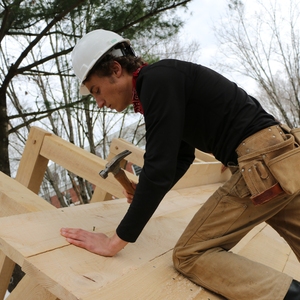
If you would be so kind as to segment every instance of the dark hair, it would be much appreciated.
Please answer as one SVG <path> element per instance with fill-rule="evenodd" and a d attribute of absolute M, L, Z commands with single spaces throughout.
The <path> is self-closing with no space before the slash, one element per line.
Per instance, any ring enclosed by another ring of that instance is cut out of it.
<path fill-rule="evenodd" d="M 131 74 L 139 67 L 145 63 L 143 59 L 140 57 L 138 57 L 131 55 L 116 57 L 109 53 L 108 53 L 98 62 L 94 65 L 88 74 L 84 82 L 88 81 L 91 75 L 95 74 L 100 77 L 103 77 L 112 75 L 113 71 L 112 66 L 113 68 L 113 62 L 116 61 L 130 74 Z"/>

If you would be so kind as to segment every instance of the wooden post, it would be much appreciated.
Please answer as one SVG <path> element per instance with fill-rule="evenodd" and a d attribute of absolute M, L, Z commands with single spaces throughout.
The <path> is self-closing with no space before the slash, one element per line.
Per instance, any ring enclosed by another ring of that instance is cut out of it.
<path fill-rule="evenodd" d="M 11 216 L 11 215 L 27 213 L 27 212 L 47 210 L 56 208 L 47 202 L 42 200 L 38 196 L 16 181 L 3 173 L 0 172 L 1 191 L 0 194 L 0 204 L 1 206 L 0 217 Z M 3 252 L 0 252 L 0 299 L 3 299 L 11 278 L 12 274 L 15 264 L 11 259 L 5 256 Z"/>
<path fill-rule="evenodd" d="M 12 273 L 14 269 L 15 263 L 10 259 L 1 251 L 0 252 L 0 279 L 1 277 L 0 284 L 0 299 L 4 299 L 5 293 L 6 295 L 7 288 L 9 284 Z"/>
<path fill-rule="evenodd" d="M 30 131 L 20 163 L 16 177 L 16 180 L 21 183 L 36 194 L 38 193 L 48 164 L 48 159 L 40 155 L 40 150 L 42 146 L 45 137 L 52 134 L 44 130 L 36 127 L 32 127 Z"/>
<path fill-rule="evenodd" d="M 96 186 L 94 190 L 94 192 L 92 198 L 90 202 L 92 203 L 97 202 L 109 200 L 113 199 L 113 196 L 109 193 L 108 193 L 104 190 L 97 186 Z"/>
<path fill-rule="evenodd" d="M 50 292 L 40 285 L 32 278 L 27 275 L 25 275 L 11 294 L 9 295 L 8 300 L 39 300 L 43 299 L 44 300 L 59 300 L 57 297 L 50 293 Z"/>

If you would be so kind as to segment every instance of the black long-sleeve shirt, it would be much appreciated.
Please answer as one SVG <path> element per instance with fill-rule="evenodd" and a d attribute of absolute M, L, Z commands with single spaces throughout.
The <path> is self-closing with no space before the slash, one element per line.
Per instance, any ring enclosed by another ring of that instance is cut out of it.
<path fill-rule="evenodd" d="M 274 118 L 263 109 L 257 100 L 250 96 L 235 84 L 216 72 L 203 66 L 176 60 L 163 60 L 143 68 L 138 77 L 136 87 L 144 112 L 146 131 L 146 149 L 143 166 L 133 200 L 126 214 L 117 229 L 118 236 L 125 241 L 134 242 L 137 238 L 165 195 L 184 174 L 194 159 L 195 148 L 205 152 L 213 153 L 215 157 L 225 165 L 231 162 L 237 164 L 237 156 L 235 150 L 243 139 L 264 128 L 277 124 Z"/>

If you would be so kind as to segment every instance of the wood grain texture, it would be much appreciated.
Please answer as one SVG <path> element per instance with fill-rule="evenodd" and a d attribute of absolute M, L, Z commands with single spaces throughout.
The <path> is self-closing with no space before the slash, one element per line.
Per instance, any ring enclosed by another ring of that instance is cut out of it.
<path fill-rule="evenodd" d="M 151 299 L 177 299 L 214 300 L 223 298 L 197 286 L 176 272 L 172 266 L 171 253 L 174 245 L 189 221 L 210 195 L 221 184 L 214 184 L 195 188 L 187 188 L 170 192 L 162 202 L 161 205 L 147 225 L 137 242 L 128 246 L 113 258 L 105 258 L 68 244 L 59 236 L 59 228 L 64 225 L 83 228 L 92 231 L 94 225 L 96 231 L 112 234 L 116 226 L 127 209 L 128 205 L 124 199 L 113 200 L 52 211 L 37 212 L 4 218 L 0 218 L 0 236 L 8 245 L 2 250 L 16 249 L 25 256 L 22 268 L 30 278 L 57 298 L 64 300 L 130 299 L 146 300 Z M 233 250 L 241 255 L 270 266 L 291 275 L 295 274 L 295 279 L 299 274 L 295 259 L 287 245 L 271 227 L 263 223 L 252 230 Z"/>
<path fill-rule="evenodd" d="M 138 239 L 136 243 L 128 245 L 114 257 L 108 258 L 99 256 L 69 244 L 59 233 L 61 227 L 74 227 L 112 235 L 129 207 L 123 196 L 122 187 L 111 174 L 105 180 L 97 174 L 106 166 L 106 161 L 57 137 L 38 128 L 32 128 L 17 176 L 17 181 L 0 173 L 0 260 L 0 297 L 3 292 L 13 266 L 15 262 L 21 265 L 26 275 L 7 300 L 78 300 L 120 299 L 141 300 L 157 299 L 214 300 L 223 298 L 197 286 L 175 271 L 172 265 L 172 248 L 190 220 L 207 199 L 230 175 L 229 170 L 221 174 L 221 165 L 212 155 L 196 151 L 196 159 L 187 173 L 166 196 Z M 50 159 L 70 171 L 96 185 L 95 201 L 107 199 L 107 194 L 113 195 L 120 199 L 94 203 L 72 207 L 57 209 L 36 195 L 47 164 Z M 232 250 L 234 252 L 282 271 L 300 280 L 300 275 L 298 261 L 287 244 L 270 226 L 262 223 L 247 234 Z M 117 139 L 111 143 L 110 158 L 126 149 L 133 152 L 126 158 L 142 167 L 144 150 L 140 149 L 121 139 Z M 127 172 L 128 177 L 137 183 L 138 178 Z"/>

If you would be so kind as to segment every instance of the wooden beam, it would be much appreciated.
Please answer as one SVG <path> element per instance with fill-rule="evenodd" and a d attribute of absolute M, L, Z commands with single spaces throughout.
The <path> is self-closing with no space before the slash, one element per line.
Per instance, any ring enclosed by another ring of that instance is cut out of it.
<path fill-rule="evenodd" d="M 224 182 L 230 178 L 231 174 L 228 168 L 225 172 L 221 173 L 221 169 L 222 165 L 220 162 L 194 162 L 190 167 L 186 173 L 177 183 L 172 189 L 178 189 L 198 186 L 215 183 L 219 183 Z"/>
<path fill-rule="evenodd" d="M 36 194 L 38 193 L 48 164 L 48 159 L 40 155 L 40 150 L 42 146 L 45 136 L 51 136 L 51 133 L 48 132 L 37 127 L 32 127 L 25 146 L 16 176 L 16 180 L 21 183 Z"/>
<path fill-rule="evenodd" d="M 0 202 L 1 208 L 0 213 L 0 217 L 21 214 L 36 211 L 55 210 L 56 208 L 20 183 L 1 172 L 0 173 Z"/>
<path fill-rule="evenodd" d="M 141 267 L 133 269 L 130 273 L 121 276 L 116 280 L 100 289 L 92 291 L 90 294 L 81 298 L 83 300 L 94 300 L 99 299 L 103 300 L 116 299 L 161 299 L 165 300 L 182 299 L 193 299 L 202 289 L 201 287 L 196 285 L 175 271 L 174 267 L 172 265 L 172 251 L 169 251 L 155 258 Z"/>
<path fill-rule="evenodd" d="M 122 187 L 113 176 L 110 172 L 108 178 L 104 179 L 98 173 L 105 168 L 107 161 L 102 159 L 101 158 L 62 139 L 54 135 L 45 137 L 40 153 L 44 157 L 55 162 L 66 169 L 79 176 L 85 179 L 96 186 L 117 197 L 120 198 L 124 197 Z M 125 172 L 130 179 L 134 180 L 135 176 L 129 172 Z"/>
<path fill-rule="evenodd" d="M 0 299 L 4 299 L 5 293 L 6 295 L 7 288 L 9 284 L 12 273 L 14 269 L 15 263 L 9 258 L 1 251 L 0 252 L 0 279 L 1 277 L 0 284 Z"/>
<path fill-rule="evenodd" d="M 113 197 L 112 195 L 108 193 L 104 190 L 99 187 L 96 186 L 93 193 L 92 200 L 91 198 L 90 203 L 98 202 L 102 201 L 111 200 L 113 199 Z"/>
<path fill-rule="evenodd" d="M 55 210 L 53 206 L 38 196 L 32 191 L 28 189 L 22 184 L 1 172 L 0 173 L 0 204 L 1 208 L 0 213 L 0 217 L 10 216 L 20 214 L 22 214 L 34 211 Z M 23 257 L 16 251 L 9 251 L 10 255 L 7 258 L 1 251 L 0 268 L 0 297 L 6 291 L 16 262 L 21 266 L 23 262 Z M 22 175 L 19 179 L 25 183 L 28 184 L 35 190 L 34 184 L 32 184 L 32 178 L 38 178 L 34 176 L 26 178 L 25 173 L 20 173 Z M 29 168 L 29 175 L 34 169 Z M 11 257 L 18 257 L 12 261 Z M 35 160 L 35 162 L 39 161 L 39 158 Z M 26 167 L 26 161 L 23 166 Z"/>
<path fill-rule="evenodd" d="M 197 186 L 214 183 L 224 182 L 230 178 L 231 174 L 229 170 L 224 171 L 226 172 L 221 173 L 222 164 L 215 159 L 213 155 L 200 151 L 196 149 L 195 154 L 199 161 L 195 161 L 190 167 L 187 172 L 173 188 L 174 189 L 178 189 Z M 132 152 L 129 156 L 126 157 L 127 160 L 141 167 L 142 167 L 144 162 L 143 160 L 144 150 L 133 145 L 126 141 L 122 139 L 113 139 L 110 149 L 110 159 L 114 156 L 120 153 L 125 150 L 128 150 Z"/>
<path fill-rule="evenodd" d="M 212 154 L 206 153 L 201 151 L 197 149 L 195 151 L 195 157 L 200 160 L 206 162 L 218 162 Z"/>
<path fill-rule="evenodd" d="M 32 278 L 27 275 L 25 275 L 16 287 L 8 297 L 7 300 L 21 300 L 19 299 L 26 300 L 59 300 L 57 297 L 52 294 L 46 289 L 40 285 Z"/>
<path fill-rule="evenodd" d="M 128 150 L 132 152 L 131 154 L 126 157 L 126 161 L 127 160 L 138 166 L 142 167 L 144 163 L 143 154 L 144 156 L 145 151 L 142 149 L 130 143 L 123 139 L 118 138 L 120 139 L 113 139 L 111 143 L 110 149 L 110 153 L 108 157 L 108 161 L 116 155 L 124 151 L 124 150 Z"/>
<path fill-rule="evenodd" d="M 27 188 L 20 183 L 1 172 L 0 173 L 0 204 L 1 208 L 0 213 L 0 217 L 10 216 L 24 214 L 30 212 L 56 210 L 56 208 Z M 23 257 L 18 252 L 8 251 L 10 259 L 22 266 L 23 261 Z M 6 277 L 1 277 L 1 280 L 7 281 L 9 274 L 7 273 Z M 0 264 L 0 270 L 6 267 L 2 264 Z M 5 261 L 2 260 L 3 264 Z"/>

